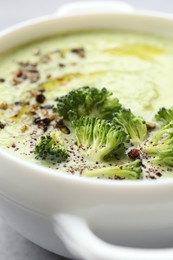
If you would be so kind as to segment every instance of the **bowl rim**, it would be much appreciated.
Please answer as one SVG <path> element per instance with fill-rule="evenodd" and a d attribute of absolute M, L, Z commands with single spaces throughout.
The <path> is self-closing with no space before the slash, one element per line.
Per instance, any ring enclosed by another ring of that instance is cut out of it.
<path fill-rule="evenodd" d="M 14 155 L 2 148 L 0 148 L 0 157 L 10 161 L 16 164 L 15 166 L 22 166 L 26 167 L 31 170 L 30 175 L 33 170 L 44 175 L 44 177 L 48 177 L 53 178 L 54 181 L 61 180 L 72 183 L 77 182 L 81 185 L 95 185 L 105 187 L 112 187 L 116 186 L 121 188 L 122 187 L 137 188 L 155 187 L 162 188 L 163 184 L 167 186 L 173 184 L 173 178 L 161 178 L 153 180 L 146 180 L 148 179 L 140 180 L 121 180 L 123 181 L 116 180 L 102 179 L 83 177 L 75 175 L 65 173 L 65 171 L 57 170 L 48 168 L 26 160 L 21 160 L 23 159 Z M 18 30 L 41 23 L 55 20 L 66 19 L 74 19 L 77 17 L 85 17 L 85 18 L 101 16 L 103 17 L 108 15 L 104 13 L 94 14 L 96 13 L 88 14 L 82 14 L 63 16 L 59 16 L 55 13 L 56 14 L 51 14 L 27 20 L 6 28 L 0 32 L 0 39 Z M 109 16 L 126 15 L 141 17 L 141 16 L 146 17 L 164 19 L 173 22 L 173 17 L 171 14 L 163 13 L 162 12 L 134 10 L 135 11 L 125 13 L 120 11 L 110 13 L 109 12 Z M 33 178 L 35 174 L 32 174 Z"/>
<path fill-rule="evenodd" d="M 143 179 L 145 180 L 117 180 L 101 179 L 84 177 L 67 173 L 65 171 L 52 169 L 44 166 L 38 165 L 29 161 L 25 160 L 22 160 L 21 158 L 9 153 L 1 148 L 0 149 L 0 156 L 2 156 L 10 162 L 13 163 L 14 167 L 16 167 L 20 166 L 25 167 L 29 170 L 29 174 L 32 174 L 32 178 L 34 179 L 35 173 L 42 175 L 45 178 L 49 178 L 53 180 L 54 181 L 63 181 L 72 183 L 73 182 L 79 183 L 81 185 L 90 185 L 88 186 L 94 185 L 105 187 L 112 187 L 116 186 L 120 188 L 124 187 L 128 187 L 132 189 L 138 188 L 155 187 L 162 188 L 163 184 L 167 186 L 170 186 L 173 182 L 173 178 L 167 178 L 151 180 Z"/>

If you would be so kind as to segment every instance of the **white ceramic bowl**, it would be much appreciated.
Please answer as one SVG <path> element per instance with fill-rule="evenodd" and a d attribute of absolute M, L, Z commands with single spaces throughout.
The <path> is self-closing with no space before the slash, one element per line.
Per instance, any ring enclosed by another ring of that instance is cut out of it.
<path fill-rule="evenodd" d="M 51 251 L 67 257 L 73 256 L 84 259 L 99 260 L 154 260 L 173 260 L 173 250 L 169 248 L 158 249 L 158 247 L 172 247 L 173 241 L 173 179 L 168 179 L 152 181 L 122 181 L 96 180 L 67 175 L 63 173 L 35 165 L 15 157 L 0 149 L 0 205 L 1 215 L 21 234 L 35 243 Z M 105 2 L 73 4 L 63 7 L 54 15 L 37 19 L 15 26 L 0 33 L 0 53 L 15 46 L 41 37 L 59 33 L 97 28 L 128 29 L 167 35 L 173 35 L 173 17 L 167 15 L 145 12 L 134 11 L 131 7 L 126 4 L 106 1 Z M 94 233 L 113 244 L 117 244 L 122 246 L 114 246 L 100 240 Z M 155 247 L 155 249 L 137 249 L 132 247 Z M 131 248 L 123 246 L 132 246 Z"/>

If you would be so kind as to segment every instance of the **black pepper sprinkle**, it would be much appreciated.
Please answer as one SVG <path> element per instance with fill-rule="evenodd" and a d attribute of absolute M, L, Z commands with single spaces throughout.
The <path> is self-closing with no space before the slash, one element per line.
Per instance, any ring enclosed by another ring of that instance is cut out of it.
<path fill-rule="evenodd" d="M 17 102 L 14 102 L 14 105 L 18 106 L 16 105 L 22 105 L 22 102 L 20 101 L 15 101 Z"/>
<path fill-rule="evenodd" d="M 4 129 L 5 125 L 6 124 L 3 124 L 0 120 L 0 129 Z"/>
<path fill-rule="evenodd" d="M 0 78 L 0 83 L 6 82 L 5 81 L 5 79 L 4 78 Z"/>
<path fill-rule="evenodd" d="M 23 71 L 22 70 L 18 70 L 16 73 L 16 77 L 22 77 L 23 75 Z"/>
<path fill-rule="evenodd" d="M 37 126 L 41 128 L 42 127 L 44 132 L 46 132 L 48 128 L 49 124 L 50 126 L 51 119 L 49 118 L 45 118 L 41 119 L 40 117 L 36 117 L 34 120 L 34 123 L 37 125 L 39 125 Z"/>
<path fill-rule="evenodd" d="M 49 125 L 51 121 L 51 119 L 49 118 L 46 118 L 42 119 L 43 124 L 45 125 Z"/>
<path fill-rule="evenodd" d="M 86 57 L 85 56 L 85 52 L 84 48 L 74 48 L 70 50 L 72 51 L 71 52 L 76 54 L 82 58 Z"/>
<path fill-rule="evenodd" d="M 57 65 L 61 68 L 65 67 L 65 64 L 61 63 L 60 63 Z"/>
<path fill-rule="evenodd" d="M 45 89 L 43 88 L 41 88 L 40 87 L 39 92 L 44 93 L 45 91 Z"/>
<path fill-rule="evenodd" d="M 29 62 L 18 62 L 18 65 L 23 66 L 24 66 L 24 67 L 29 65 Z"/>
<path fill-rule="evenodd" d="M 41 118 L 40 117 L 36 117 L 34 120 L 35 125 L 36 124 L 39 124 L 41 122 Z"/>
<path fill-rule="evenodd" d="M 46 99 L 44 95 L 42 94 L 38 94 L 36 97 L 36 101 L 39 103 L 44 103 L 45 99 Z"/>
<path fill-rule="evenodd" d="M 151 179 L 156 179 L 156 177 L 154 176 L 150 176 Z"/>
<path fill-rule="evenodd" d="M 156 172 L 156 174 L 159 178 L 160 177 L 163 175 L 159 172 Z"/>

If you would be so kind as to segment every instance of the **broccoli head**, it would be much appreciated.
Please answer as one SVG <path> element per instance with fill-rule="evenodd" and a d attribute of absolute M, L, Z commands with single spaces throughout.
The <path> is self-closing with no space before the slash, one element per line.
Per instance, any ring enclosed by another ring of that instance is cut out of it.
<path fill-rule="evenodd" d="M 142 177 L 142 169 L 141 165 L 142 165 L 140 160 L 138 160 L 118 166 L 109 166 L 109 167 L 90 169 L 92 170 L 87 169 L 83 171 L 82 175 L 88 177 L 93 177 L 109 179 L 123 179 L 132 180 L 141 179 Z"/>
<path fill-rule="evenodd" d="M 120 126 L 116 126 L 113 124 L 103 119 L 86 117 L 81 117 L 81 118 L 72 122 L 73 127 L 74 127 L 78 145 L 82 150 L 84 156 L 88 156 L 91 160 L 100 161 L 104 160 L 105 158 L 113 152 L 117 150 L 127 139 L 127 135 L 124 131 Z"/>
<path fill-rule="evenodd" d="M 157 132 L 150 137 L 149 140 L 147 140 L 144 147 L 143 148 L 144 152 L 150 155 L 155 157 L 151 158 L 151 162 L 154 162 L 160 164 L 164 164 L 169 166 L 173 166 L 173 122 L 172 122 L 167 125 L 166 125 Z"/>
<path fill-rule="evenodd" d="M 147 128 L 145 121 L 144 122 L 143 118 L 135 116 L 129 109 L 121 109 L 120 111 L 114 114 L 113 121 L 116 124 L 122 126 L 125 131 L 129 136 L 131 140 L 131 142 L 135 145 L 137 145 L 144 141 L 148 135 Z"/>
<path fill-rule="evenodd" d="M 66 161 L 69 156 L 69 155 L 64 145 L 63 141 L 59 135 L 57 130 L 52 132 L 44 136 L 41 136 L 40 140 L 39 141 L 36 145 L 35 149 L 36 159 L 49 160 L 54 161 L 58 163 L 60 163 L 64 161 Z"/>
<path fill-rule="evenodd" d="M 57 107 L 55 109 L 59 114 L 61 116 L 68 120 L 72 120 L 77 119 L 82 116 L 92 115 L 92 116 L 104 118 L 109 118 L 111 117 L 113 112 L 115 112 L 119 110 L 121 106 L 118 99 L 117 98 L 113 98 L 111 97 L 112 93 L 111 93 L 105 88 L 104 88 L 100 90 L 96 88 L 92 87 L 83 87 L 76 90 L 74 90 L 70 92 L 66 95 L 56 99 L 57 103 Z"/>
<path fill-rule="evenodd" d="M 173 122 L 173 108 L 167 109 L 163 107 L 163 108 L 160 109 L 155 116 L 155 120 L 162 123 L 162 125 L 165 125 L 171 122 L 172 120 Z"/>

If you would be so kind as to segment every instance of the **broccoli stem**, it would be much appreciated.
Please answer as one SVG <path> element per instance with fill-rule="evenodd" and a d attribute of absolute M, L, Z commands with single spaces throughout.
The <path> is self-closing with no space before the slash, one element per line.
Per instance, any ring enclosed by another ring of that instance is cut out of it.
<path fill-rule="evenodd" d="M 98 146 L 93 145 L 93 147 L 88 149 L 87 155 L 90 160 L 91 158 L 92 162 L 94 157 L 94 161 L 105 161 L 106 156 L 111 154 L 112 151 L 118 149 L 119 145 L 117 147 L 113 144 L 106 144 L 108 145 L 101 147 L 103 148 L 99 148 Z"/>
<path fill-rule="evenodd" d="M 118 178 L 122 179 L 133 180 L 140 179 L 141 177 L 142 170 L 141 168 L 141 164 L 140 160 L 137 160 L 137 161 L 120 166 L 108 167 L 94 169 L 90 170 L 88 169 L 84 170 L 82 175 L 86 177 L 94 177 L 108 179 L 114 179 Z"/>
<path fill-rule="evenodd" d="M 158 164 L 162 165 L 166 165 L 172 167 L 173 167 L 173 157 L 159 158 L 161 157 L 157 156 L 155 157 L 150 159 L 150 163 L 153 163 L 158 165 Z"/>
<path fill-rule="evenodd" d="M 123 171 L 118 168 L 112 168 L 106 167 L 104 168 L 92 170 L 86 170 L 83 175 L 83 176 L 90 177 L 97 177 L 106 179 L 110 178 L 114 178 L 118 177 L 124 179 L 137 179 L 137 176 L 135 172 L 128 170 L 123 170 Z"/>
<path fill-rule="evenodd" d="M 157 154 L 159 149 L 157 144 L 157 146 L 155 146 L 149 145 L 151 146 L 147 146 L 143 149 L 145 153 L 146 152 L 148 154 Z"/>

